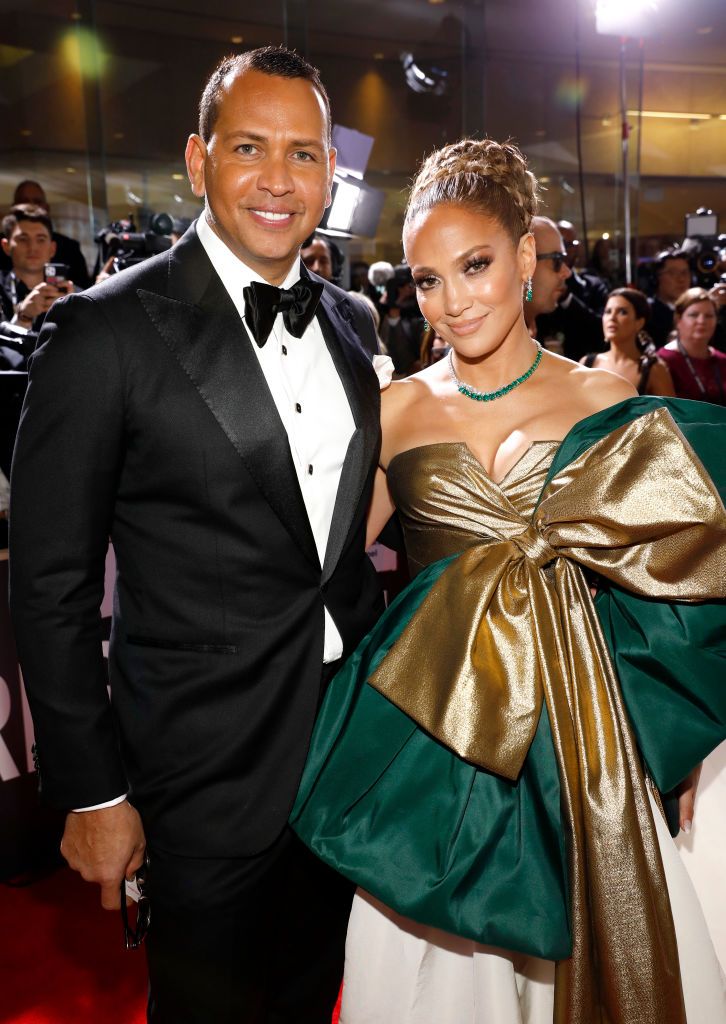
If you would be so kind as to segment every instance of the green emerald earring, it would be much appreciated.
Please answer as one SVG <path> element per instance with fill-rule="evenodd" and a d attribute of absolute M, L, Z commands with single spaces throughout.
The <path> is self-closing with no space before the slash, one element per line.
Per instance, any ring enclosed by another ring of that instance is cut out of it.
<path fill-rule="evenodd" d="M 423 325 L 423 329 L 424 331 L 428 331 L 430 329 L 430 325 L 426 319 L 424 317 Z"/>
<path fill-rule="evenodd" d="M 533 297 L 532 278 L 531 275 L 528 279 L 527 284 L 525 295 L 525 302 L 531 302 Z"/>

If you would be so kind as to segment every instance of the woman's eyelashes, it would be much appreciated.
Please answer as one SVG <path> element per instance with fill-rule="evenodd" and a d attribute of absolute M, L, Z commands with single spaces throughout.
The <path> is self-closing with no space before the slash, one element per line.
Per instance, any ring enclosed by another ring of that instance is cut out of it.
<path fill-rule="evenodd" d="M 484 271 L 491 265 L 492 261 L 491 257 L 475 257 L 466 261 L 464 265 L 464 270 L 466 273 L 475 274 Z"/>
<path fill-rule="evenodd" d="M 474 276 L 479 273 L 486 271 L 493 261 L 491 257 L 472 257 L 463 264 L 463 272 L 468 276 Z M 439 278 L 432 274 L 422 274 L 418 276 L 414 276 L 414 283 L 417 289 L 424 291 L 431 290 L 439 282 Z"/>

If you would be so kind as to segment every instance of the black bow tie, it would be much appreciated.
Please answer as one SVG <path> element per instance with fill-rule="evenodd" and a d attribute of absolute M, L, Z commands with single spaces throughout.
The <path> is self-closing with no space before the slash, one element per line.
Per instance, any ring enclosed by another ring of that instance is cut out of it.
<path fill-rule="evenodd" d="M 259 282 L 253 282 L 243 290 L 246 324 L 260 348 L 264 346 L 272 329 L 277 314 L 282 313 L 285 326 L 289 333 L 298 338 L 302 336 L 315 315 L 318 303 L 324 288 L 322 283 L 302 278 L 289 289 L 282 289 Z"/>

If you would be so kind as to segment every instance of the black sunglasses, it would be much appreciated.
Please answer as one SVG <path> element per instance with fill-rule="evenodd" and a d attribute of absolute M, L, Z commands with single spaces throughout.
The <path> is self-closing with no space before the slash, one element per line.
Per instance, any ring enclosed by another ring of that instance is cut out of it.
<path fill-rule="evenodd" d="M 143 942 L 149 930 L 151 913 L 149 898 L 145 891 L 147 884 L 147 875 L 149 863 L 148 854 L 146 854 L 143 865 L 137 870 L 134 879 L 139 896 L 136 902 L 136 909 L 135 924 L 131 924 L 126 898 L 127 894 L 126 879 L 122 879 L 120 886 L 120 898 L 121 914 L 124 930 L 125 949 L 129 950 L 139 948 Z"/>
<path fill-rule="evenodd" d="M 566 260 L 566 254 L 559 251 L 546 253 L 536 255 L 536 261 L 551 259 L 553 264 L 554 273 L 559 273 Z"/>

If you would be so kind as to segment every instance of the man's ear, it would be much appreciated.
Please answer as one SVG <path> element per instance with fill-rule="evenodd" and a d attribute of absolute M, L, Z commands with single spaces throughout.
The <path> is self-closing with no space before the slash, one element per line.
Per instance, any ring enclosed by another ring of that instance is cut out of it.
<path fill-rule="evenodd" d="M 185 151 L 185 157 L 188 175 L 193 194 L 200 199 L 205 197 L 205 177 L 204 172 L 207 153 L 207 146 L 200 136 L 196 134 L 190 134 Z"/>
<path fill-rule="evenodd" d="M 331 205 L 332 199 L 332 190 L 333 178 L 336 165 L 337 155 L 337 150 L 331 146 L 328 154 L 329 168 L 329 173 L 325 204 L 326 209 Z"/>
<path fill-rule="evenodd" d="M 8 239 L 2 238 L 0 241 L 0 245 L 3 251 L 6 255 L 10 255 L 10 248 Z"/>

